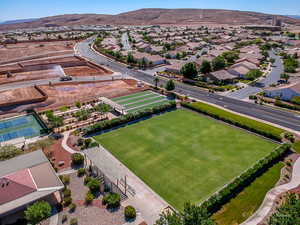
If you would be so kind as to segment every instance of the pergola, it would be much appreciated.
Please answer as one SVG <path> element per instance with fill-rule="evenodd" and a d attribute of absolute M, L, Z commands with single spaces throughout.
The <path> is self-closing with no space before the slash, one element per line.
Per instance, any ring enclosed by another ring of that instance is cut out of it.
<path fill-rule="evenodd" d="M 126 113 L 125 108 L 125 107 L 105 97 L 101 97 L 99 98 L 100 102 L 110 105 L 113 109 L 121 113 L 121 114 L 125 114 Z"/>

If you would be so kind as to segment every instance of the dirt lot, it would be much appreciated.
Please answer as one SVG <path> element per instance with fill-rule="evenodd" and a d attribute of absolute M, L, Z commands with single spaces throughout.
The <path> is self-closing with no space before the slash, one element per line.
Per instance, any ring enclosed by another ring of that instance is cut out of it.
<path fill-rule="evenodd" d="M 32 87 L 25 87 L 27 88 L 22 88 L 6 91 L 1 91 L 0 94 L 0 106 L 1 104 L 10 103 L 16 101 L 25 101 L 29 100 L 43 97 L 42 95 L 36 88 Z"/>
<path fill-rule="evenodd" d="M 115 80 L 113 81 L 90 82 L 67 84 L 60 84 L 51 86 L 47 85 L 41 86 L 41 89 L 48 95 L 48 99 L 40 103 L 26 104 L 6 108 L 2 107 L 0 109 L 0 115 L 10 113 L 21 112 L 27 109 L 31 108 L 35 108 L 40 111 L 57 108 L 64 105 L 72 105 L 78 101 L 88 101 L 103 96 L 110 98 L 126 95 L 146 89 L 146 87 L 142 88 L 137 88 L 135 80 Z M 5 101 L 13 101 L 21 97 L 32 98 L 37 95 L 37 92 L 32 90 L 32 88 L 21 88 L 12 91 L 8 91 L 0 92 L 1 97 L 0 102 Z"/>
<path fill-rule="evenodd" d="M 0 49 L 0 61 L 6 61 L 19 58 L 32 56 L 34 55 L 38 55 L 45 54 L 53 52 L 66 51 L 73 52 L 73 46 L 74 46 L 76 42 L 74 41 L 54 41 L 52 42 L 37 42 L 25 43 L 9 44 L 5 46 L 1 46 Z"/>

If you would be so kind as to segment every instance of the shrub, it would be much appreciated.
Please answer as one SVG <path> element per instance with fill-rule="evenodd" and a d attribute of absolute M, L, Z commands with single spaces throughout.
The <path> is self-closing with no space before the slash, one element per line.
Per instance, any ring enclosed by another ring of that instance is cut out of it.
<path fill-rule="evenodd" d="M 47 218 L 51 215 L 51 207 L 48 202 L 42 201 L 38 201 L 34 203 L 34 204 L 30 206 L 24 211 L 26 220 L 30 223 L 33 224 L 37 224 L 43 220 Z"/>
<path fill-rule="evenodd" d="M 65 223 L 67 221 L 68 217 L 68 216 L 64 214 L 62 217 L 62 223 Z"/>
<path fill-rule="evenodd" d="M 70 225 L 78 225 L 78 221 L 77 218 L 72 218 L 70 221 Z"/>
<path fill-rule="evenodd" d="M 70 176 L 68 175 L 63 175 L 61 179 L 64 185 L 68 185 L 70 182 Z"/>
<path fill-rule="evenodd" d="M 234 125 L 248 130 L 259 134 L 268 138 L 269 138 L 273 139 L 277 141 L 281 141 L 281 135 L 284 131 L 284 130 L 264 123 L 248 118 L 235 114 L 207 104 L 199 102 L 193 103 L 181 102 L 182 106 L 186 107 L 210 116 L 216 119 L 218 119 Z"/>
<path fill-rule="evenodd" d="M 87 176 L 84 178 L 84 184 L 86 185 L 93 179 L 91 177 Z"/>
<path fill-rule="evenodd" d="M 65 197 L 64 200 L 63 204 L 64 206 L 65 207 L 69 206 L 72 202 L 72 198 L 70 197 Z"/>
<path fill-rule="evenodd" d="M 106 204 L 108 208 L 116 208 L 120 206 L 120 195 L 116 193 L 111 193 L 109 194 L 104 196 L 102 200 L 102 202 L 105 206 Z"/>
<path fill-rule="evenodd" d="M 284 138 L 285 138 L 291 142 L 292 144 L 295 140 L 295 138 L 293 134 L 288 132 L 285 132 L 284 134 Z"/>
<path fill-rule="evenodd" d="M 71 204 L 70 204 L 69 208 L 71 212 L 74 212 L 75 211 L 77 206 L 75 206 L 77 205 L 73 203 Z"/>
<path fill-rule="evenodd" d="M 134 207 L 132 206 L 126 206 L 125 209 L 124 214 L 126 219 L 132 219 L 136 218 L 136 211 Z"/>
<path fill-rule="evenodd" d="M 88 204 L 90 204 L 93 200 L 94 196 L 93 195 L 89 190 L 86 194 L 85 198 L 85 202 Z"/>
<path fill-rule="evenodd" d="M 63 192 L 64 197 L 70 197 L 71 195 L 71 190 L 66 188 Z"/>
<path fill-rule="evenodd" d="M 73 155 L 72 153 L 71 160 L 72 158 L 72 163 L 75 165 L 82 165 L 84 161 L 84 156 L 82 154 L 78 153 L 74 153 Z"/>
<path fill-rule="evenodd" d="M 12 145 L 6 145 L 2 147 L 0 147 L 0 161 L 6 160 L 14 157 L 22 153 L 21 149 L 18 148 Z"/>
<path fill-rule="evenodd" d="M 84 175 L 85 175 L 86 171 L 85 168 L 80 168 L 79 170 L 78 168 L 77 175 L 79 177 L 80 177 Z"/>
<path fill-rule="evenodd" d="M 92 193 L 93 192 L 99 191 L 100 187 L 100 181 L 99 181 L 96 179 L 91 179 L 87 184 L 87 185 Z"/>
<path fill-rule="evenodd" d="M 176 108 L 176 104 L 175 100 L 170 102 L 154 107 L 150 109 L 146 109 L 138 112 L 133 113 L 129 113 L 120 117 L 115 119 L 102 121 L 91 126 L 87 127 L 82 130 L 84 135 L 87 135 L 113 128 L 120 125 L 125 124 L 129 122 L 135 121 L 144 117 L 150 116 L 153 114 L 159 113 L 165 111 L 169 109 Z"/>

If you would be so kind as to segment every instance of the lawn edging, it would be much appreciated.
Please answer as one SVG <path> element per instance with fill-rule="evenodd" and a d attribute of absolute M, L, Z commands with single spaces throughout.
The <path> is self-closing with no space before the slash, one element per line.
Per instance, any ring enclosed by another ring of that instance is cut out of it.
<path fill-rule="evenodd" d="M 111 130 L 112 128 L 119 127 L 122 125 L 127 125 L 125 124 L 131 123 L 135 121 L 138 121 L 143 118 L 151 116 L 155 114 L 161 113 L 176 108 L 176 101 L 172 101 L 158 106 L 156 106 L 150 109 L 146 109 L 138 112 L 130 113 L 127 114 L 115 119 L 102 121 L 93 125 L 90 126 L 82 129 L 83 134 L 84 136 L 88 136 L 97 133 L 102 132 L 106 130 Z"/>
<path fill-rule="evenodd" d="M 240 127 L 256 133 L 265 137 L 272 139 L 276 141 L 281 141 L 282 137 L 282 134 L 286 131 L 284 130 L 262 122 L 256 121 L 252 119 L 235 114 L 221 109 L 201 102 L 187 103 L 189 102 L 181 102 L 182 106 L 196 111 L 207 115 L 219 120 L 221 120 L 227 123 L 229 123 L 238 127 Z"/>
<path fill-rule="evenodd" d="M 286 143 L 281 145 L 275 149 L 265 157 L 255 163 L 253 166 L 246 170 L 240 175 L 236 177 L 230 182 L 223 187 L 201 203 L 200 202 L 200 206 L 206 209 L 211 214 L 218 211 L 222 205 L 223 205 L 243 190 L 247 186 L 254 181 L 257 177 L 265 172 L 269 168 L 277 162 L 290 148 L 290 144 Z"/>

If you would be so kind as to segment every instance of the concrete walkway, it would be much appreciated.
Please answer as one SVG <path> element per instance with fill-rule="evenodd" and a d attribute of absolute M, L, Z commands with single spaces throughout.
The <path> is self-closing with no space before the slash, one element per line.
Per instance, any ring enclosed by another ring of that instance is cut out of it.
<path fill-rule="evenodd" d="M 58 215 L 59 215 L 57 210 L 58 209 L 54 208 L 51 216 L 49 219 L 49 225 L 57 225 L 58 223 Z"/>
<path fill-rule="evenodd" d="M 111 153 L 101 146 L 100 147 L 101 151 L 98 152 L 101 154 L 101 168 L 99 168 L 111 178 L 120 178 L 126 176 L 127 180 L 127 184 L 133 188 L 135 192 L 134 196 L 128 192 L 128 199 L 122 202 L 122 206 L 132 205 L 136 208 L 141 217 L 145 220 L 147 224 L 154 224 L 159 217 L 160 213 L 168 206 L 168 203 L 157 194 L 146 184 L 115 157 Z M 138 222 L 137 218 L 135 222 L 132 222 L 128 224 L 135 224 Z"/>
<path fill-rule="evenodd" d="M 62 147 L 67 151 L 72 154 L 76 153 L 80 153 L 79 152 L 74 150 L 67 145 L 67 141 L 69 137 L 69 136 L 72 131 L 67 131 L 63 133 L 64 136 L 62 142 Z"/>
<path fill-rule="evenodd" d="M 297 187 L 300 183 L 300 158 L 298 158 L 295 163 L 293 167 L 292 178 L 290 182 L 289 183 L 278 186 L 270 190 L 266 195 L 264 200 L 262 204 L 256 212 L 249 218 L 244 222 L 240 225 L 256 225 L 260 223 L 269 213 L 272 208 L 277 197 L 279 195 Z"/>

